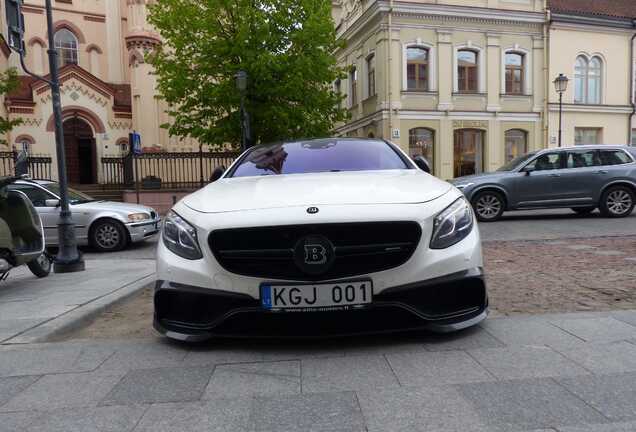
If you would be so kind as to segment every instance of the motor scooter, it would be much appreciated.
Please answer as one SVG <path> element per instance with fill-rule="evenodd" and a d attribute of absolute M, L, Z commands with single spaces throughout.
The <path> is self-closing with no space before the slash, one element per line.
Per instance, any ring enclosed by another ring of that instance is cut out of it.
<path fill-rule="evenodd" d="M 47 277 L 51 273 L 52 262 L 50 257 L 46 252 L 43 225 L 38 213 L 29 199 L 23 192 L 16 190 L 9 190 L 7 186 L 21 179 L 27 179 L 26 175 L 0 178 L 0 281 L 5 280 L 11 269 L 26 264 L 32 273 L 39 278 Z"/>

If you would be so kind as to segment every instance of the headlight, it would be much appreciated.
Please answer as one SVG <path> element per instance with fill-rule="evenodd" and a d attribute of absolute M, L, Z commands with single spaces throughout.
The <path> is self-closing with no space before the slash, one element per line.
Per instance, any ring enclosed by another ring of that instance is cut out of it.
<path fill-rule="evenodd" d="M 472 208 L 465 198 L 460 198 L 443 211 L 435 218 L 432 238 L 430 244 L 430 249 L 442 249 L 447 248 L 457 243 L 466 237 L 472 230 L 474 223 Z"/>
<path fill-rule="evenodd" d="M 455 184 L 454 186 L 459 189 L 462 190 L 465 188 L 472 186 L 475 183 L 458 183 L 460 184 Z"/>
<path fill-rule="evenodd" d="M 197 260 L 203 258 L 201 250 L 198 243 L 196 229 L 186 221 L 173 211 L 170 211 L 166 217 L 163 226 L 162 238 L 165 246 L 174 253 L 184 258 L 192 260 Z"/>
<path fill-rule="evenodd" d="M 150 219 L 150 215 L 146 213 L 134 213 L 128 215 L 128 218 L 130 222 L 139 222 Z"/>

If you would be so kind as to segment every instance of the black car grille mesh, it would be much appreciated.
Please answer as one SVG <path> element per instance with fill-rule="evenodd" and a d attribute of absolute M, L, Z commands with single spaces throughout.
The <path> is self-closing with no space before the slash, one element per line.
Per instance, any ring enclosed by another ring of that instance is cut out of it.
<path fill-rule="evenodd" d="M 229 272 L 246 276 L 275 279 L 292 280 L 326 280 L 352 276 L 363 275 L 396 267 L 404 263 L 411 257 L 419 242 L 422 230 L 417 222 L 400 222 L 379 222 L 293 225 L 219 230 L 212 232 L 209 237 L 209 244 L 218 262 Z M 325 236 L 333 245 L 335 258 L 329 269 L 320 275 L 308 275 L 294 262 L 294 249 L 300 239 L 313 235 Z"/>

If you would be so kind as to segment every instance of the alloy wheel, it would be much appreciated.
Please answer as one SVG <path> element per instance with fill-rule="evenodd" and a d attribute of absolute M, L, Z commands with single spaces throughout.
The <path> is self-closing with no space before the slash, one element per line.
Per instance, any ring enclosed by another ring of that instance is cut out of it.
<path fill-rule="evenodd" d="M 491 219 L 496 218 L 500 214 L 502 207 L 502 202 L 496 195 L 486 194 L 479 197 L 475 204 L 477 214 L 484 219 Z"/>
<path fill-rule="evenodd" d="M 616 215 L 621 215 L 629 211 L 632 207 L 633 202 L 630 194 L 624 190 L 620 189 L 612 191 L 608 195 L 606 201 L 607 209 L 612 213 Z"/>
<path fill-rule="evenodd" d="M 97 244 L 101 247 L 105 249 L 112 249 L 116 248 L 119 244 L 121 240 L 120 232 L 113 224 L 107 223 L 99 226 L 95 233 L 95 240 Z"/>

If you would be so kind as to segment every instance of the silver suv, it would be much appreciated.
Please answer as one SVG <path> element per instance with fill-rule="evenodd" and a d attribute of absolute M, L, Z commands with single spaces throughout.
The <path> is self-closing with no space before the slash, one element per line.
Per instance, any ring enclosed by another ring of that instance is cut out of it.
<path fill-rule="evenodd" d="M 498 220 L 505 211 L 553 208 L 570 208 L 578 214 L 587 214 L 598 208 L 603 216 L 616 218 L 631 215 L 636 201 L 636 147 L 605 145 L 597 145 L 543 150 L 517 157 L 494 172 L 456 178 L 450 182 L 461 190 L 471 202 L 480 221 L 488 222 Z"/>

